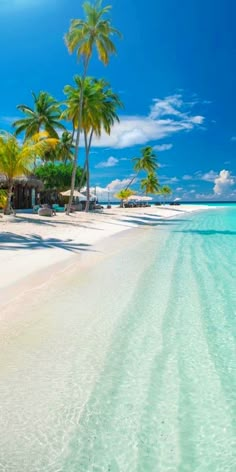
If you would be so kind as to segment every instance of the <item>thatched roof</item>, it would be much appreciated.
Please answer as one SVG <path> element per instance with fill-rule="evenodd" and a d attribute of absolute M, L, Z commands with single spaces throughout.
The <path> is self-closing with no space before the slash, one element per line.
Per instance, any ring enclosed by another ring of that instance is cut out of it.
<path fill-rule="evenodd" d="M 27 185 L 28 188 L 36 188 L 39 190 L 43 190 L 43 182 L 35 177 L 34 175 L 31 175 L 27 176 L 22 176 L 15 179 L 14 178 L 14 182 L 16 185 L 20 185 L 24 186 Z M 7 179 L 5 175 L 4 174 L 0 174 L 0 188 L 3 187 L 5 187 L 7 183 Z"/>

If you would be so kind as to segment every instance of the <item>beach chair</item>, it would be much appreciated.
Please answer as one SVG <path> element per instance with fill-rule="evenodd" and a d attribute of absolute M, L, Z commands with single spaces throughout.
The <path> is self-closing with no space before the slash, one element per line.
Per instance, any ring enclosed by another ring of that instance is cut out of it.
<path fill-rule="evenodd" d="M 38 213 L 39 216 L 45 216 L 52 217 L 54 213 L 55 215 L 55 210 L 51 209 L 53 208 L 45 207 L 41 207 L 43 208 L 39 208 Z"/>

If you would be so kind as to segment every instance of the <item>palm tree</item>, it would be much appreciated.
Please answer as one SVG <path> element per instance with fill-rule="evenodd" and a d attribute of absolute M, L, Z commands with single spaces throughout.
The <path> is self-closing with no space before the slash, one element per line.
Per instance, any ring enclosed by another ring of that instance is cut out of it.
<path fill-rule="evenodd" d="M 4 208 L 6 206 L 7 198 L 7 192 L 4 190 L 0 189 L 0 208 Z"/>
<path fill-rule="evenodd" d="M 7 200 L 5 208 L 5 213 L 10 214 L 11 198 L 15 178 L 31 173 L 36 156 L 40 156 L 44 154 L 46 149 L 57 141 L 50 138 L 48 139 L 43 136 L 36 135 L 30 140 L 26 141 L 21 145 L 15 136 L 3 131 L 0 135 L 0 172 L 7 178 Z"/>
<path fill-rule="evenodd" d="M 86 212 L 89 210 L 90 180 L 90 173 L 89 158 L 93 136 L 100 136 L 103 128 L 108 135 L 111 131 L 111 128 L 115 121 L 120 121 L 116 112 L 117 107 L 121 107 L 122 104 L 117 94 L 114 93 L 107 82 L 102 79 L 98 80 L 90 77 L 86 77 L 83 84 L 81 78 L 77 76 L 75 79 L 76 87 L 66 86 L 64 90 L 67 95 L 67 100 L 66 102 L 67 108 L 63 114 L 63 117 L 71 120 L 73 124 L 73 128 L 77 127 L 78 123 L 78 112 L 79 108 L 81 91 L 83 86 L 83 102 L 81 128 L 84 132 L 85 150 L 85 163 L 82 181 L 86 172 L 87 192 Z"/>
<path fill-rule="evenodd" d="M 65 36 L 65 42 L 70 53 L 76 52 L 78 59 L 82 59 L 83 67 L 82 82 L 79 105 L 78 120 L 76 135 L 73 170 L 71 184 L 71 193 L 67 210 L 67 214 L 69 214 L 74 192 L 76 170 L 78 158 L 79 146 L 82 123 L 83 99 L 85 79 L 87 75 L 88 68 L 94 48 L 96 48 L 98 54 L 99 60 L 106 65 L 108 64 L 110 55 L 116 53 L 116 49 L 114 44 L 110 38 L 114 35 L 120 35 L 120 32 L 111 26 L 110 20 L 104 18 L 111 11 L 111 6 L 102 7 L 102 0 L 97 0 L 93 5 L 88 2 L 84 3 L 83 7 L 85 15 L 85 19 L 75 19 L 71 21 L 69 31 Z"/>
<path fill-rule="evenodd" d="M 127 189 L 122 189 L 116 194 L 115 195 L 116 198 L 120 200 L 121 200 L 121 205 L 119 206 L 123 207 L 124 205 L 124 201 L 128 199 L 130 196 L 134 194 L 134 192 L 130 189 L 129 189 L 125 188 Z"/>
<path fill-rule="evenodd" d="M 26 117 L 15 121 L 12 126 L 15 128 L 15 132 L 16 136 L 23 132 L 25 133 L 25 141 L 41 131 L 45 130 L 48 134 L 50 136 L 58 139 L 57 129 L 66 130 L 60 119 L 61 115 L 61 111 L 60 104 L 51 96 L 46 92 L 41 91 L 38 96 L 32 92 L 32 94 L 34 101 L 34 106 L 35 107 L 31 108 L 25 105 L 18 105 L 16 108 L 26 115 Z"/>
<path fill-rule="evenodd" d="M 72 135 L 69 131 L 64 131 L 56 147 L 56 153 L 58 160 L 63 162 L 63 163 L 67 164 L 67 161 L 72 161 L 73 159 L 73 150 L 74 148 Z"/>
<path fill-rule="evenodd" d="M 144 171 L 149 173 L 154 174 L 158 168 L 157 158 L 151 146 L 147 146 L 141 150 L 141 157 L 139 157 L 133 158 L 134 165 L 134 169 L 136 173 L 132 178 L 128 185 L 127 186 L 128 189 L 137 177 L 141 171 Z"/>
<path fill-rule="evenodd" d="M 146 194 L 151 193 L 149 194 L 154 194 L 158 192 L 160 188 L 159 182 L 157 176 L 153 173 L 149 173 L 146 178 L 142 179 L 141 182 L 141 189 L 145 191 Z"/>
<path fill-rule="evenodd" d="M 171 195 L 172 193 L 172 189 L 168 186 L 166 185 L 161 187 L 159 192 L 161 196 L 162 195 L 164 198 L 164 199 Z"/>

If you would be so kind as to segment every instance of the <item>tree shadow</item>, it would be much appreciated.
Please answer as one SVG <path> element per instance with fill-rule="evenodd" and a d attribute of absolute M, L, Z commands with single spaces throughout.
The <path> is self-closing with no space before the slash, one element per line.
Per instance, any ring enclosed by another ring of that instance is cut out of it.
<path fill-rule="evenodd" d="M 16 216 L 12 221 L 15 223 L 30 223 L 35 224 L 41 226 L 49 226 L 53 227 L 66 225 L 64 226 L 71 226 L 76 227 L 87 228 L 97 230 L 103 230 L 89 224 L 93 222 L 91 221 L 87 221 L 82 223 L 88 223 L 88 225 L 84 224 L 83 224 L 78 220 L 73 220 L 74 222 L 69 221 L 54 220 L 53 222 L 53 217 L 49 220 L 50 219 L 33 218 L 22 216 Z"/>
<path fill-rule="evenodd" d="M 55 238 L 43 238 L 37 234 L 27 235 L 24 236 L 9 232 L 5 232 L 0 234 L 0 250 L 10 250 L 15 251 L 25 249 L 35 250 L 36 249 L 55 248 L 59 248 L 67 251 L 76 253 L 83 251 L 92 251 L 90 244 L 80 243 L 76 243 L 71 239 L 62 240 Z"/>

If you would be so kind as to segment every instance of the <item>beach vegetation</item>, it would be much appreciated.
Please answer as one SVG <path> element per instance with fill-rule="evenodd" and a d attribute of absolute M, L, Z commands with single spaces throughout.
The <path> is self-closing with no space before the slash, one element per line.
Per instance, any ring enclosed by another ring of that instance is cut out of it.
<path fill-rule="evenodd" d="M 87 196 L 87 200 L 85 210 L 89 211 L 90 185 L 90 152 L 94 135 L 100 138 L 102 130 L 109 134 L 114 123 L 119 120 L 116 110 L 117 108 L 123 106 L 117 94 L 116 95 L 110 87 L 109 83 L 102 79 L 97 79 L 90 77 L 85 77 L 84 83 L 79 75 L 74 78 L 75 86 L 68 85 L 63 89 L 67 97 L 66 103 L 66 109 L 62 115 L 63 119 L 72 121 L 73 125 L 73 129 L 77 129 L 81 93 L 83 88 L 83 101 L 81 127 L 84 137 L 85 153 L 84 174 L 86 174 L 86 178 L 87 186 L 86 190 Z M 82 181 L 80 186 L 82 186 Z"/>
<path fill-rule="evenodd" d="M 49 162 L 36 168 L 35 172 L 35 176 L 43 182 L 45 190 L 53 190 L 62 191 L 66 190 L 70 188 L 72 168 L 73 167 L 72 163 L 57 163 Z M 79 167 L 77 167 L 76 172 L 76 177 L 75 184 L 77 188 L 81 182 L 82 176 L 82 169 Z M 86 182 L 86 178 L 84 174 L 83 181 L 83 186 Z"/>
<path fill-rule="evenodd" d="M 10 214 L 12 193 L 15 179 L 19 177 L 27 175 L 32 172 L 36 158 L 44 155 L 45 151 L 56 144 L 57 140 L 48 137 L 47 132 L 36 134 L 30 139 L 21 144 L 14 135 L 13 135 L 4 131 L 0 133 L 0 172 L 5 176 L 7 187 L 7 199 L 4 211 L 6 214 Z"/>
<path fill-rule="evenodd" d="M 145 173 L 154 175 L 157 171 L 158 167 L 157 157 L 152 147 L 151 146 L 147 146 L 141 149 L 141 155 L 138 157 L 134 157 L 132 160 L 134 165 L 134 169 L 135 173 L 128 184 L 126 188 L 128 189 L 132 184 L 138 177 L 141 171 L 142 172 L 147 172 Z"/>
<path fill-rule="evenodd" d="M 5 208 L 7 201 L 7 192 L 5 190 L 1 189 L 0 190 L 0 209 L 1 209 Z"/>
<path fill-rule="evenodd" d="M 87 2 L 84 3 L 83 7 L 85 19 L 72 19 L 69 30 L 65 36 L 65 41 L 69 52 L 72 53 L 76 52 L 77 57 L 82 63 L 82 68 L 81 87 L 79 101 L 79 107 L 76 126 L 73 131 L 73 135 L 75 135 L 75 145 L 72 176 L 71 179 L 71 193 L 67 210 L 67 214 L 69 214 L 74 192 L 76 171 L 78 161 L 80 138 L 82 127 L 82 122 L 83 106 L 85 82 L 87 75 L 89 65 L 94 49 L 96 50 L 100 61 L 107 66 L 111 54 L 116 54 L 116 47 L 112 39 L 113 36 L 121 36 L 119 31 L 113 27 L 110 20 L 107 16 L 110 13 L 111 7 L 110 5 L 103 7 L 101 0 L 97 0 L 94 4 Z"/>
<path fill-rule="evenodd" d="M 145 178 L 141 180 L 140 184 L 141 186 L 141 188 L 147 195 L 148 193 L 153 194 L 157 194 L 160 190 L 160 186 L 157 175 L 153 173 L 149 173 Z"/>
<path fill-rule="evenodd" d="M 42 161 L 47 162 L 62 162 L 66 164 L 74 159 L 73 158 L 73 150 L 74 148 L 72 133 L 66 130 L 62 134 L 58 140 L 55 146 L 48 149 L 42 157 Z"/>
<path fill-rule="evenodd" d="M 164 200 L 168 198 L 172 193 L 172 189 L 169 186 L 165 185 L 161 187 L 160 188 L 158 192 L 158 194 L 162 196 L 164 199 Z"/>
<path fill-rule="evenodd" d="M 116 198 L 121 201 L 121 207 L 125 206 L 124 205 L 124 202 L 132 195 L 135 193 L 135 192 L 128 188 L 123 188 L 125 189 L 122 189 L 118 192 L 115 194 L 115 198 Z"/>
<path fill-rule="evenodd" d="M 56 100 L 49 94 L 41 90 L 37 96 L 33 91 L 32 93 L 34 104 L 33 108 L 23 104 L 17 106 L 17 109 L 22 112 L 25 116 L 25 118 L 21 118 L 15 121 L 12 125 L 15 129 L 15 135 L 17 136 L 24 132 L 25 141 L 32 137 L 36 134 L 42 131 L 46 131 L 49 136 L 57 139 L 59 138 L 58 131 L 61 130 L 65 131 L 65 127 L 61 121 L 61 112 L 62 112 L 60 103 Z"/>

